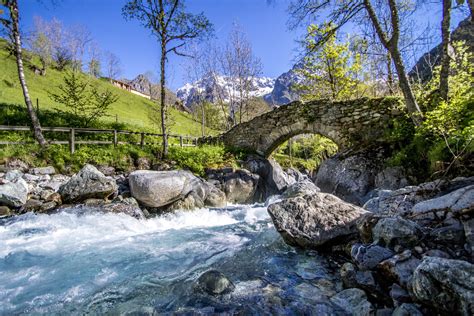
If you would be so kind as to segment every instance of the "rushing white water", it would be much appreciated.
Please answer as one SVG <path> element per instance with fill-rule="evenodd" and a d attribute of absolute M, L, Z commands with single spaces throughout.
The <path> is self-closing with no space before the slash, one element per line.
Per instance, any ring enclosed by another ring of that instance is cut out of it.
<path fill-rule="evenodd" d="M 331 280 L 331 286 L 337 286 L 324 259 L 296 251 L 285 245 L 271 223 L 265 205 L 236 206 L 225 209 L 205 209 L 175 213 L 140 221 L 127 215 L 98 213 L 87 209 L 73 209 L 50 215 L 27 214 L 12 218 L 0 220 L 0 314 L 117 314 L 134 311 L 142 313 L 199 310 L 204 314 L 222 311 L 249 310 L 255 312 L 287 312 L 293 310 L 304 310 L 309 299 L 304 294 L 309 291 L 320 293 L 329 289 L 317 288 L 318 280 Z M 207 269 L 217 269 L 225 273 L 237 286 L 233 293 L 220 298 L 209 297 L 196 291 L 193 285 L 197 277 Z M 274 304 L 277 297 L 281 305 Z M 325 302 L 322 296 L 319 301 Z"/>

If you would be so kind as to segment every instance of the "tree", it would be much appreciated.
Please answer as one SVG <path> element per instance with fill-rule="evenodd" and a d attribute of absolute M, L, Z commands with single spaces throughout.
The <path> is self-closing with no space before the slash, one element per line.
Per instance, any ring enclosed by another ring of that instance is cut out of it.
<path fill-rule="evenodd" d="M 46 68 L 49 67 L 52 62 L 52 44 L 50 39 L 48 36 L 48 26 L 40 17 L 35 17 L 34 21 L 35 29 L 32 36 L 29 41 L 29 45 L 33 53 L 38 56 L 41 64 L 41 75 L 45 76 L 46 72 Z"/>
<path fill-rule="evenodd" d="M 385 49 L 389 52 L 395 67 L 396 72 L 398 76 L 399 87 L 403 94 L 408 112 L 410 113 L 415 124 L 419 124 L 421 115 L 421 111 L 415 98 L 404 65 L 399 45 L 401 29 L 400 20 L 400 7 L 407 4 L 405 2 L 399 3 L 395 0 L 375 0 L 377 5 L 373 5 L 372 0 L 323 1 L 313 0 L 295 0 L 290 7 L 290 12 L 295 20 L 300 19 L 304 19 L 308 17 L 315 18 L 322 12 L 327 10 L 330 21 L 333 22 L 333 27 L 323 34 L 315 41 L 320 45 L 322 45 L 341 28 L 350 22 L 365 23 L 369 21 L 378 39 Z M 384 14 L 388 14 L 389 24 L 385 26 L 380 16 Z"/>
<path fill-rule="evenodd" d="M 100 77 L 101 71 L 101 55 L 99 47 L 97 43 L 93 42 L 89 46 L 89 54 L 88 71 L 90 75 L 97 78 Z"/>
<path fill-rule="evenodd" d="M 442 42 L 441 59 L 441 64 L 440 77 L 439 90 L 440 96 L 443 100 L 447 101 L 449 88 L 448 81 L 449 77 L 450 65 L 449 48 L 451 35 L 450 31 L 451 11 L 451 6 L 452 0 L 442 0 L 442 11 L 443 13 L 441 25 Z"/>
<path fill-rule="evenodd" d="M 105 70 L 106 76 L 110 79 L 117 79 L 119 76 L 121 72 L 120 64 L 120 60 L 114 53 L 110 52 L 106 52 L 105 55 Z"/>
<path fill-rule="evenodd" d="M 56 64 L 56 68 L 60 71 L 64 70 L 68 66 L 73 65 L 73 56 L 68 42 L 69 36 L 67 35 L 67 31 L 59 20 L 54 18 L 48 22 L 44 22 L 47 36 L 52 46 L 52 59 Z"/>
<path fill-rule="evenodd" d="M 359 84 L 359 74 L 362 68 L 360 55 L 352 53 L 349 42 L 342 43 L 338 43 L 336 37 L 336 32 L 327 40 L 324 46 L 318 46 L 315 40 L 316 39 L 333 27 L 330 23 L 320 26 L 312 24 L 308 28 L 308 32 L 304 44 L 304 48 L 306 52 L 302 67 L 297 71 L 305 77 L 303 82 L 294 87 L 302 92 L 301 93 L 305 99 L 326 98 L 333 100 L 345 100 L 356 96 Z"/>
<path fill-rule="evenodd" d="M 166 92 L 165 93 L 166 75 L 165 73 L 168 54 L 173 53 L 179 56 L 188 56 L 181 50 L 190 40 L 203 38 L 212 32 L 212 25 L 206 17 L 201 13 L 197 15 L 185 12 L 183 0 L 129 0 L 122 10 L 124 17 L 128 19 L 136 19 L 140 21 L 143 26 L 151 30 L 153 35 L 157 37 L 160 47 L 161 54 L 160 63 L 160 86 L 161 90 L 160 103 L 161 121 L 163 137 L 162 152 L 163 157 L 166 157 L 168 152 L 168 143 L 166 123 L 167 106 L 165 102 Z"/>
<path fill-rule="evenodd" d="M 67 113 L 72 114 L 75 124 L 87 127 L 92 123 L 98 120 L 105 115 L 109 107 L 118 100 L 118 96 L 109 90 L 101 91 L 95 86 L 91 86 L 89 82 L 82 77 L 83 75 L 75 71 L 68 71 L 63 79 L 63 83 L 58 86 L 59 93 L 50 93 L 50 98 L 56 102 L 64 105 Z M 58 111 L 62 111 L 64 110 L 56 109 Z"/>
<path fill-rule="evenodd" d="M 231 90 L 229 94 L 230 98 L 230 117 L 234 126 L 237 122 L 237 115 L 239 119 L 239 123 L 242 123 L 242 118 L 251 97 L 250 93 L 254 87 L 252 85 L 254 80 L 262 71 L 262 64 L 259 58 L 254 55 L 251 45 L 242 29 L 238 24 L 234 23 L 233 27 L 230 33 L 224 52 L 224 65 L 223 69 L 225 74 L 230 78 L 231 84 L 229 87 Z"/>
<path fill-rule="evenodd" d="M 81 25 L 76 25 L 70 28 L 66 34 L 67 36 L 67 41 L 72 58 L 72 69 L 75 71 L 81 71 L 84 55 L 86 51 L 87 47 L 92 41 L 92 36 L 89 30 L 85 26 Z"/>
<path fill-rule="evenodd" d="M 20 13 L 17 0 L 0 0 L 0 4 L 6 8 L 9 12 L 9 18 L 0 17 L 0 22 L 6 29 L 13 41 L 19 80 L 21 85 L 25 102 L 30 119 L 30 121 L 34 136 L 37 141 L 42 148 L 46 147 L 47 143 L 42 133 L 40 122 L 35 111 L 30 97 L 24 72 L 22 53 L 21 38 L 19 26 Z"/>

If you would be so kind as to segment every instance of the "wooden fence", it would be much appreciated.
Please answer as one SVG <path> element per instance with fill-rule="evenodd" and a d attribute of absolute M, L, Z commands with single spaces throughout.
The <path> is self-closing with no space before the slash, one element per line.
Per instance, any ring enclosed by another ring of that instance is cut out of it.
<path fill-rule="evenodd" d="M 53 144 L 69 145 L 70 152 L 74 153 L 77 144 L 98 145 L 112 145 L 117 146 L 121 144 L 133 144 L 138 145 L 143 148 L 145 145 L 156 144 L 158 142 L 146 142 L 145 139 L 146 136 L 159 138 L 163 138 L 163 134 L 158 134 L 143 132 L 139 132 L 123 130 L 102 129 L 82 128 L 56 127 L 42 127 L 42 132 L 50 132 L 69 133 L 68 140 L 49 140 L 48 143 Z M 169 139 L 172 138 L 179 139 L 179 147 L 190 147 L 197 146 L 198 142 L 198 137 L 169 134 L 165 136 Z M 109 134 L 112 139 L 110 140 L 76 140 L 76 136 L 81 133 L 92 134 Z M 31 131 L 31 128 L 27 126 L 8 126 L 0 125 L 0 131 L 20 132 L 21 131 Z M 125 141 L 119 141 L 119 135 L 139 135 L 140 139 L 139 142 Z M 31 141 L 0 141 L 0 145 L 10 145 L 34 143 Z"/>

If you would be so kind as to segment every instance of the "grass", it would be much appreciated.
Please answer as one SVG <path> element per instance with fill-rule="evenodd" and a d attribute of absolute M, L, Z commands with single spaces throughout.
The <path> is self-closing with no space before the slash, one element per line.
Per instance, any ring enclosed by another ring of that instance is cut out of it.
<path fill-rule="evenodd" d="M 97 79 L 90 77 L 91 83 L 97 84 L 100 89 L 109 89 L 119 96 L 118 101 L 111 106 L 105 118 L 103 118 L 104 123 L 111 123 L 117 121 L 123 123 L 135 130 L 143 130 L 160 132 L 158 127 L 149 118 L 150 109 L 157 106 L 156 102 L 151 101 L 147 99 L 118 88 L 112 85 L 106 79 Z M 63 73 L 51 68 L 47 69 L 45 76 L 36 75 L 26 66 L 30 63 L 25 63 L 25 74 L 30 94 L 35 103 L 38 98 L 40 110 L 54 110 L 55 108 L 64 109 L 62 105 L 54 102 L 49 97 L 49 92 L 57 92 L 57 87 L 62 81 Z M 18 79 L 16 63 L 13 57 L 9 56 L 5 48 L 7 43 L 0 38 L 0 103 L 25 106 L 20 84 Z M 199 123 L 192 119 L 190 115 L 172 108 L 170 111 L 170 117 L 172 122 L 171 133 L 176 134 L 185 135 L 200 136 L 201 131 Z M 6 122 L 0 122 L 0 124 L 6 124 Z M 32 58 L 33 63 L 36 58 Z"/>

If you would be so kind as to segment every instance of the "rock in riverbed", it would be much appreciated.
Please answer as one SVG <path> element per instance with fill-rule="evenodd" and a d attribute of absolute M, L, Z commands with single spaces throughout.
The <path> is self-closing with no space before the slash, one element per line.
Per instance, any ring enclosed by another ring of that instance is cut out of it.
<path fill-rule="evenodd" d="M 19 207 L 26 203 L 27 199 L 28 191 L 28 184 L 22 178 L 22 173 L 18 171 L 14 170 L 9 172 L 5 175 L 5 179 L 2 184 L 0 181 L 0 205 L 12 207 Z"/>
<path fill-rule="evenodd" d="M 445 312 L 460 315 L 474 315 L 474 265 L 464 261 L 447 259 L 432 257 L 425 257 L 414 273 L 412 283 L 413 293 L 418 300 Z"/>
<path fill-rule="evenodd" d="M 195 176 L 190 172 L 182 170 L 172 171 L 156 171 L 140 170 L 130 173 L 129 180 L 131 195 L 141 203 L 146 206 L 154 208 L 159 208 L 166 207 L 166 210 L 172 210 L 180 208 L 191 209 L 196 207 L 211 206 L 215 207 L 220 206 L 224 206 L 226 202 L 224 193 L 212 185 Z"/>
<path fill-rule="evenodd" d="M 304 248 L 316 248 L 335 241 L 357 234 L 356 220 L 368 212 L 361 208 L 344 202 L 338 198 L 330 194 L 322 193 L 318 193 L 311 195 L 299 196 L 283 200 L 279 202 L 272 204 L 268 207 L 268 211 L 276 228 L 287 244 Z"/>
<path fill-rule="evenodd" d="M 233 291 L 235 288 L 234 284 L 222 273 L 215 270 L 211 270 L 204 273 L 198 278 L 197 283 L 197 288 L 209 294 L 214 295 L 219 295 L 228 293 Z"/>
<path fill-rule="evenodd" d="M 92 165 L 86 164 L 82 169 L 67 182 L 58 189 L 64 203 L 75 203 L 84 201 L 91 198 L 105 199 L 114 193 L 117 189 L 117 185 L 114 179 L 106 177 Z"/>

